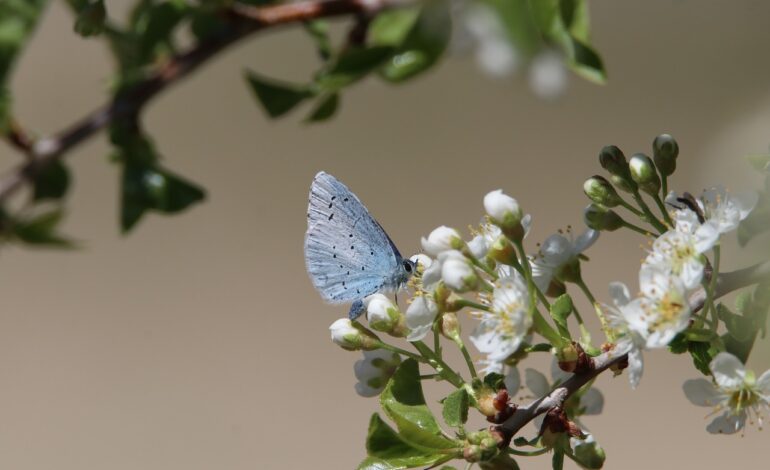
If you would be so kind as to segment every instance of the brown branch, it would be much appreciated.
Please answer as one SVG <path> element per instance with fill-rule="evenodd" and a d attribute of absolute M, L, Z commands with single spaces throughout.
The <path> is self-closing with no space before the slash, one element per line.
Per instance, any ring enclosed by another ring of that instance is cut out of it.
<path fill-rule="evenodd" d="M 498 428 L 505 438 L 503 442 L 508 442 L 528 423 L 538 416 L 556 407 L 561 407 L 570 396 L 610 367 L 628 360 L 627 354 L 615 355 L 610 351 L 593 358 L 594 368 L 582 374 L 574 374 L 562 384 L 546 395 L 535 400 L 527 405 L 516 408 L 514 414 L 501 424 Z M 770 260 L 747 268 L 720 274 L 717 283 L 715 298 L 721 297 L 738 289 L 763 282 L 770 281 Z M 689 299 L 694 313 L 703 308 L 706 297 L 705 291 L 702 289 Z"/>
<path fill-rule="evenodd" d="M 278 26 L 292 24 L 322 18 L 349 15 L 372 14 L 387 9 L 413 4 L 415 0 L 313 0 L 259 7 L 236 4 L 224 12 L 223 17 L 228 26 L 225 32 L 200 42 L 187 51 L 173 57 L 147 78 L 118 94 L 112 100 L 56 134 L 41 139 L 34 143 L 27 141 L 12 142 L 29 156 L 28 161 L 18 166 L 0 180 L 0 204 L 27 183 L 33 180 L 41 168 L 62 157 L 64 153 L 83 142 L 116 120 L 137 115 L 148 102 L 162 91 L 190 73 L 229 46 L 252 33 Z"/>

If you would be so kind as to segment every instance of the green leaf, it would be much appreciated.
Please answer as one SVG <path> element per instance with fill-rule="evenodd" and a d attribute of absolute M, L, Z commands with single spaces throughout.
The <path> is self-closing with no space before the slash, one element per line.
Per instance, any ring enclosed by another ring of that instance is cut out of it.
<path fill-rule="evenodd" d="M 718 352 L 719 351 L 714 351 L 709 343 L 697 342 L 689 342 L 688 349 L 692 357 L 694 365 L 699 371 L 705 375 L 711 375 L 709 364 Z"/>
<path fill-rule="evenodd" d="M 598 84 L 603 84 L 607 82 L 607 77 L 601 57 L 598 54 L 591 46 L 573 37 L 570 38 L 571 52 L 571 67 L 577 74 L 588 80 Z"/>
<path fill-rule="evenodd" d="M 25 220 L 15 221 L 12 226 L 13 235 L 21 241 L 31 245 L 44 246 L 62 248 L 70 248 L 74 246 L 73 242 L 67 238 L 58 234 L 56 230 L 63 217 L 64 213 L 61 207 L 41 213 Z"/>
<path fill-rule="evenodd" d="M 488 386 L 494 390 L 498 390 L 504 386 L 504 381 L 505 377 L 501 374 L 492 372 L 484 376 L 483 383 Z"/>
<path fill-rule="evenodd" d="M 396 458 L 386 460 L 376 457 L 368 457 L 358 465 L 357 470 L 399 470 L 429 466 L 439 465 L 453 458 L 452 456 L 440 455 L 436 455 L 428 457 Z"/>
<path fill-rule="evenodd" d="M 752 338 L 756 332 L 756 328 L 752 319 L 732 313 L 724 304 L 721 303 L 717 305 L 718 318 L 724 323 L 730 336 L 739 342 L 744 342 Z"/>
<path fill-rule="evenodd" d="M 554 450 L 552 458 L 552 470 L 563 470 L 564 464 L 564 452 L 562 451 Z"/>
<path fill-rule="evenodd" d="M 322 71 L 316 79 L 316 83 L 321 90 L 333 93 L 361 79 L 382 65 L 393 54 L 393 48 L 386 46 L 373 46 L 371 47 L 351 47 L 344 50 L 336 59 L 327 70 Z"/>
<path fill-rule="evenodd" d="M 397 458 L 432 457 L 404 442 L 392 428 L 381 419 L 379 415 L 376 413 L 371 416 L 366 443 L 367 454 L 372 457 L 376 457 L 385 460 Z"/>
<path fill-rule="evenodd" d="M 451 35 L 452 24 L 448 0 L 429 0 L 420 7 L 420 12 L 413 26 L 397 51 L 382 68 L 381 75 L 386 80 L 396 83 L 409 79 L 433 66 L 440 58 L 448 46 Z"/>
<path fill-rule="evenodd" d="M 95 36 L 101 34 L 104 29 L 105 20 L 107 15 L 105 5 L 103 0 L 86 0 L 82 1 L 71 1 L 77 13 L 76 20 L 74 26 L 74 31 L 84 37 Z"/>
<path fill-rule="evenodd" d="M 287 113 L 304 100 L 312 96 L 312 94 L 306 86 L 292 84 L 275 80 L 260 76 L 253 72 L 246 72 L 246 78 L 255 96 L 259 101 L 269 117 L 274 118 L 280 117 Z"/>
<path fill-rule="evenodd" d="M 524 57 L 531 57 L 540 49 L 542 40 L 539 32 L 531 13 L 528 0 L 484 0 L 484 3 L 492 8 L 502 22 L 509 38 L 517 51 L 521 53 Z"/>
<path fill-rule="evenodd" d="M 378 14 L 371 23 L 368 31 L 369 43 L 373 45 L 388 46 L 392 46 L 397 47 L 402 45 L 417 22 L 420 12 L 420 8 L 416 7 L 409 8 L 386 10 Z"/>
<path fill-rule="evenodd" d="M 61 199 L 66 193 L 70 184 L 70 177 L 69 172 L 65 165 L 59 160 L 55 160 L 42 168 L 35 176 L 33 184 L 33 200 L 37 201 L 49 199 Z"/>
<path fill-rule="evenodd" d="M 32 33 L 42 12 L 47 4 L 47 0 L 1 0 L 0 5 L 0 133 L 7 133 L 8 120 L 10 109 L 10 93 L 8 85 L 12 68 L 21 50 L 24 46 Z"/>
<path fill-rule="evenodd" d="M 463 387 L 454 391 L 443 400 L 443 405 L 442 414 L 446 424 L 453 427 L 457 427 L 465 423 L 468 419 L 469 397 L 467 392 Z"/>
<path fill-rule="evenodd" d="M 147 61 L 152 60 L 156 51 L 160 48 L 171 49 L 173 34 L 176 28 L 185 17 L 189 10 L 188 6 L 184 1 L 178 0 L 172 0 L 170 1 L 164 1 L 153 5 L 144 11 L 144 17 L 135 26 L 135 32 L 139 34 L 140 40 L 138 45 L 140 54 Z"/>
<path fill-rule="evenodd" d="M 328 22 L 321 20 L 314 20 L 303 23 L 305 29 L 315 41 L 320 57 L 325 61 L 329 60 L 332 55 L 332 48 L 331 41 L 329 37 L 329 26 Z"/>
<path fill-rule="evenodd" d="M 154 211 L 167 214 L 172 214 L 182 211 L 191 205 L 204 199 L 205 193 L 202 188 L 158 166 L 133 163 L 129 162 L 124 164 L 122 184 L 122 197 L 121 226 L 124 233 L 130 231 L 147 211 Z"/>
<path fill-rule="evenodd" d="M 412 359 L 408 359 L 402 363 L 391 378 L 380 397 L 381 407 L 398 428 L 400 437 L 412 446 L 425 452 L 434 452 L 438 450 L 456 448 L 458 444 L 444 436 L 430 410 L 426 405 L 419 376 L 419 368 L 417 362 Z"/>
<path fill-rule="evenodd" d="M 321 98 L 318 105 L 306 120 L 308 122 L 319 122 L 324 121 L 330 118 L 335 114 L 339 104 L 339 93 L 331 93 Z"/>
<path fill-rule="evenodd" d="M 669 350 L 674 354 L 682 354 L 688 352 L 689 342 L 685 334 L 679 333 L 673 339 L 669 344 Z"/>
<path fill-rule="evenodd" d="M 562 337 L 567 339 L 571 339 L 571 335 L 568 328 L 567 319 L 572 311 L 573 309 L 573 303 L 569 294 L 563 294 L 551 304 L 550 313 Z"/>
<path fill-rule="evenodd" d="M 760 172 L 766 172 L 770 171 L 770 154 L 762 154 L 760 155 L 750 155 L 746 157 L 752 167 L 756 170 Z"/>

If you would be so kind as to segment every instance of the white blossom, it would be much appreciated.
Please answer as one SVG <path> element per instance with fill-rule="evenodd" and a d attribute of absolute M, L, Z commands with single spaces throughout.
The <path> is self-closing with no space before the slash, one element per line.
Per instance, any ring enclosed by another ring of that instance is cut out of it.
<path fill-rule="evenodd" d="M 358 329 L 354 327 L 351 321 L 347 318 L 342 318 L 335 321 L 330 327 L 331 337 L 333 342 L 345 349 L 352 350 L 360 349 L 362 334 Z"/>
<path fill-rule="evenodd" d="M 418 253 L 410 257 L 410 259 L 417 267 L 421 269 L 421 272 L 423 272 L 431 266 L 433 262 L 432 258 L 422 253 Z"/>
<path fill-rule="evenodd" d="M 640 272 L 640 288 L 642 295 L 640 299 L 640 304 L 644 313 L 642 319 L 643 325 L 636 325 L 637 330 L 645 339 L 647 348 L 659 348 L 667 346 L 674 336 L 685 329 L 689 323 L 691 312 L 687 296 L 687 291 L 682 281 L 677 277 L 657 269 L 647 269 L 643 268 Z"/>
<path fill-rule="evenodd" d="M 627 371 L 632 389 L 637 387 L 643 374 L 643 358 L 642 351 L 646 344 L 646 340 L 643 334 L 646 330 L 646 325 L 640 299 L 631 299 L 628 288 L 624 284 L 614 281 L 610 286 L 610 296 L 613 300 L 614 307 L 605 306 L 605 314 L 609 328 L 617 338 L 616 345 L 612 352 L 616 357 L 628 353 L 628 364 Z"/>
<path fill-rule="evenodd" d="M 685 381 L 683 388 L 686 396 L 694 405 L 712 407 L 715 414 L 719 414 L 707 427 L 707 431 L 715 434 L 719 433 L 732 434 L 744 428 L 746 422 L 757 421 L 761 430 L 763 423 L 763 415 L 770 410 L 770 369 L 757 378 L 752 371 L 746 369 L 739 359 L 727 352 L 721 352 L 710 362 L 710 369 L 714 378 L 713 382 L 705 379 L 696 379 Z"/>
<path fill-rule="evenodd" d="M 456 250 L 451 250 L 440 253 L 439 259 L 441 266 L 441 278 L 448 287 L 456 291 L 461 292 L 474 288 L 478 280 L 477 275 L 475 270 L 466 257 L 460 252 Z"/>
<path fill-rule="evenodd" d="M 560 233 L 553 234 L 544 241 L 539 251 L 532 259 L 533 280 L 537 287 L 543 292 L 547 291 L 550 284 L 554 277 L 558 278 L 561 273 L 562 269 L 569 267 L 578 261 L 579 254 L 591 247 L 598 238 L 600 232 L 592 229 L 588 229 L 575 239 L 571 230 L 566 231 L 569 238 Z"/>
<path fill-rule="evenodd" d="M 491 8 L 476 1 L 463 12 L 461 24 L 476 46 L 474 53 L 476 61 L 481 69 L 490 76 L 497 78 L 509 76 L 515 72 L 520 62 L 519 55 L 511 42 L 499 17 Z"/>
<path fill-rule="evenodd" d="M 529 296 L 525 282 L 518 273 L 514 272 L 512 276 L 498 280 L 492 294 L 491 312 L 481 312 L 481 321 L 469 338 L 478 350 L 487 355 L 487 361 L 501 362 L 518 350 L 528 333 L 532 325 L 532 318 L 529 309 Z"/>
<path fill-rule="evenodd" d="M 557 52 L 550 50 L 539 53 L 530 64 L 529 73 L 529 83 L 532 90 L 538 98 L 549 99 L 554 99 L 563 95 L 566 90 L 568 83 L 568 72 L 562 56 Z"/>
<path fill-rule="evenodd" d="M 427 294 L 414 297 L 405 314 L 405 322 L 410 331 L 407 337 L 407 341 L 418 341 L 423 339 L 431 329 L 434 321 L 438 312 L 438 307 L 433 299 L 432 295 Z"/>
<path fill-rule="evenodd" d="M 430 256 L 435 258 L 442 252 L 454 249 L 462 242 L 460 235 L 456 230 L 446 226 L 440 226 L 432 231 L 426 239 L 424 236 L 421 240 L 422 246 L 425 252 Z"/>
<path fill-rule="evenodd" d="M 730 193 L 723 186 L 718 186 L 704 192 L 698 202 L 706 220 L 715 224 L 717 229 L 720 234 L 729 232 L 736 229 L 741 221 L 745 219 L 754 208 L 758 201 L 758 195 L 755 191 L 738 193 Z"/>
<path fill-rule="evenodd" d="M 377 350 L 363 352 L 363 359 L 357 361 L 354 365 L 354 373 L 358 381 L 355 385 L 355 390 L 360 396 L 367 397 L 375 396 L 380 394 L 395 371 L 402 360 L 399 355 L 389 351 L 379 349 Z"/>
<path fill-rule="evenodd" d="M 377 293 L 364 298 L 364 303 L 367 310 L 367 320 L 371 327 L 379 331 L 389 331 L 398 320 L 399 314 L 398 307 L 383 294 Z"/>

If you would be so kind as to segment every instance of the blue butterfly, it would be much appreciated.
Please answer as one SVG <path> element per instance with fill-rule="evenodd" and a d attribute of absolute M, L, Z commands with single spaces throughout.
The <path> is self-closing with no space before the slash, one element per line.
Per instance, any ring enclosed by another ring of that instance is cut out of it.
<path fill-rule="evenodd" d="M 315 287 L 326 301 L 333 303 L 353 302 L 348 317 L 353 320 L 360 316 L 365 309 L 362 299 L 377 292 L 396 291 L 407 282 L 415 270 L 415 262 L 403 258 L 390 238 L 357 197 L 343 184 L 334 177 L 324 172 L 319 172 L 314 179 L 310 190 L 308 212 L 308 227 L 306 232 L 304 249 L 307 271 Z"/>

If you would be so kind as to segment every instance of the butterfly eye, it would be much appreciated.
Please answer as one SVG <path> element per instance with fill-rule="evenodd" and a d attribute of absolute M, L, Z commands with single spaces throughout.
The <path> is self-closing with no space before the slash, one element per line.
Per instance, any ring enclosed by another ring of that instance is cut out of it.
<path fill-rule="evenodd" d="M 404 260 L 403 263 L 404 270 L 408 273 L 412 273 L 413 269 L 412 263 L 408 260 Z"/>

